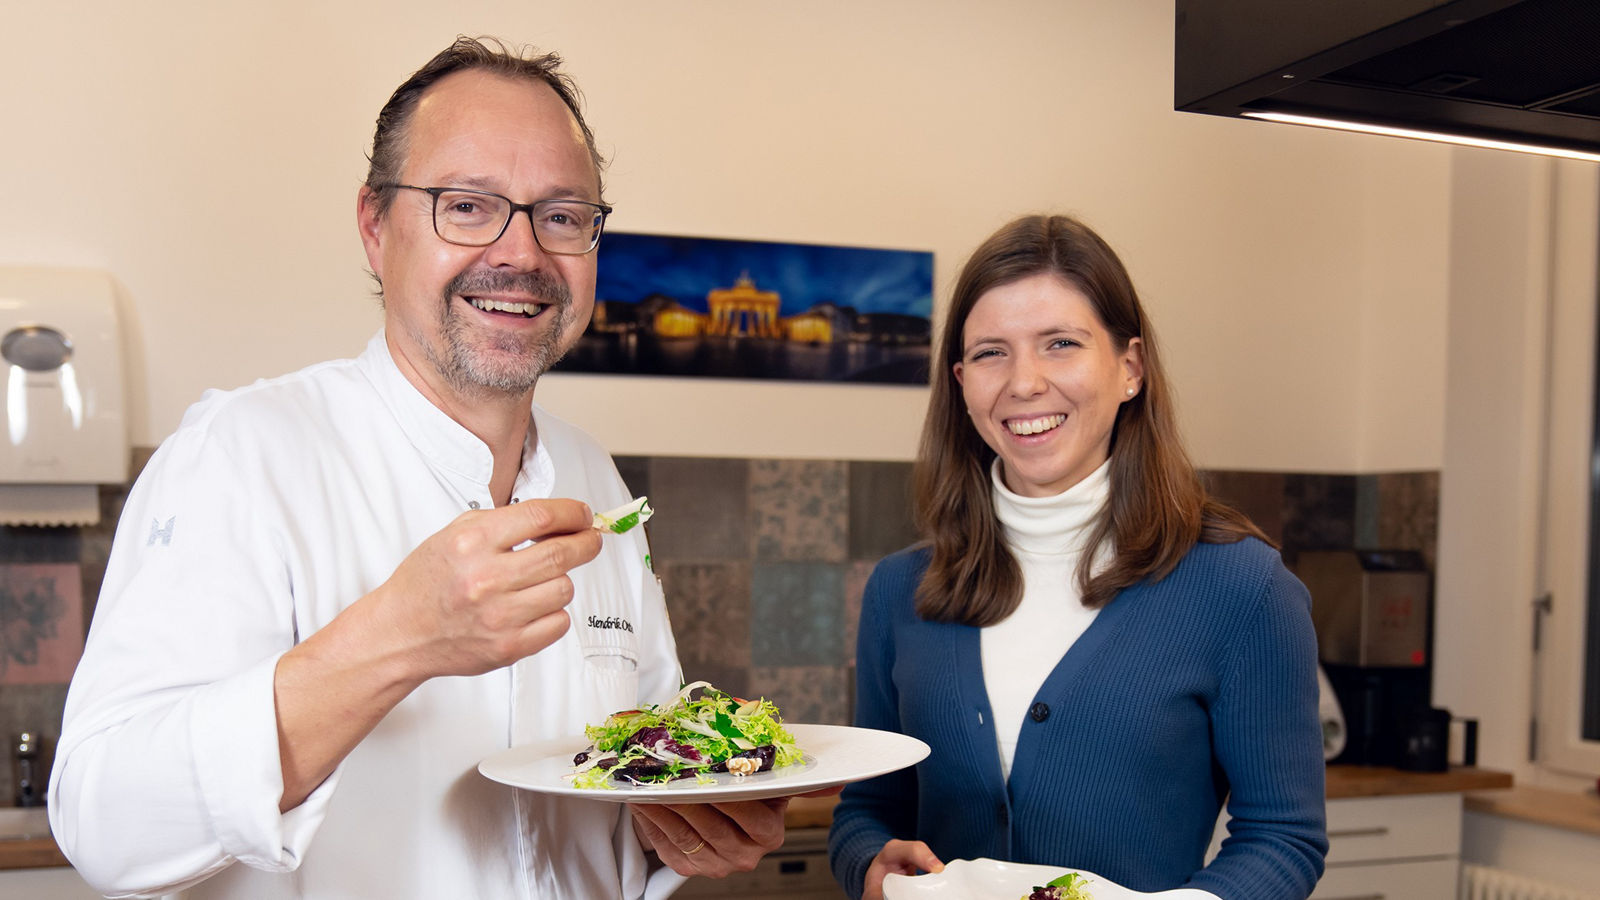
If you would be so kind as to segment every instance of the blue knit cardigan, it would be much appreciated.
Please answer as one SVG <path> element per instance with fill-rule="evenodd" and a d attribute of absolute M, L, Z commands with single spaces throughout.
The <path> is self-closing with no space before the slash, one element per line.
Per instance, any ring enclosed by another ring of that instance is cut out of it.
<path fill-rule="evenodd" d="M 1009 781 L 1003 781 L 980 656 L 980 628 L 923 621 L 915 615 L 913 594 L 930 556 L 926 547 L 904 550 L 879 562 L 865 588 L 857 647 L 857 726 L 907 733 L 930 744 L 932 755 L 915 767 L 847 787 L 835 812 L 829 843 L 833 872 L 850 896 L 859 899 L 869 863 L 890 838 L 923 840 L 944 861 L 982 857 L 1086 869 L 1134 890 L 1154 891 L 1186 886 L 1207 890 L 1226 900 L 1305 900 L 1322 873 L 1325 852 L 1324 779 L 1314 634 L 1308 593 L 1269 546 L 1249 538 L 1232 544 L 1197 544 L 1167 578 L 1126 588 L 1108 604 L 1050 672 L 1022 726 Z M 1231 816 L 1228 836 L 1215 860 L 1201 868 L 1224 799 Z"/>

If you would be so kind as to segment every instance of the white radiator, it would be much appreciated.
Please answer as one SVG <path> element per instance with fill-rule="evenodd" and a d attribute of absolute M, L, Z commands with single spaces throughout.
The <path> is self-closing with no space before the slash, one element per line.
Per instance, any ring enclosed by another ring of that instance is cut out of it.
<path fill-rule="evenodd" d="M 1600 894 L 1577 890 L 1555 885 L 1502 869 L 1468 864 L 1461 866 L 1460 900 L 1600 900 Z"/>

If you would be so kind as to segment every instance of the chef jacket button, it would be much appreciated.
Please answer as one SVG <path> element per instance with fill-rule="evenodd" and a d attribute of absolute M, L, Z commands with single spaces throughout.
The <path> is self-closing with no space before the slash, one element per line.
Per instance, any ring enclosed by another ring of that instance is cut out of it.
<path fill-rule="evenodd" d="M 1036 722 L 1043 722 L 1050 716 L 1050 709 L 1048 705 L 1042 702 L 1036 702 L 1029 710 L 1030 717 Z"/>
<path fill-rule="evenodd" d="M 480 508 L 480 504 L 475 500 L 473 501 L 469 501 L 468 505 L 470 509 L 476 510 Z"/>

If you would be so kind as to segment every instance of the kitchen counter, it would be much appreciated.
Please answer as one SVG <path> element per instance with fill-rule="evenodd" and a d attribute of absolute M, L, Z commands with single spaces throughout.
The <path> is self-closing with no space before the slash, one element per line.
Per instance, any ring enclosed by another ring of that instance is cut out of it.
<path fill-rule="evenodd" d="M 1461 792 L 1510 788 L 1514 783 L 1510 773 L 1474 767 L 1453 766 L 1446 772 L 1432 773 L 1406 771 L 1388 767 L 1347 765 L 1329 765 L 1327 769 L 1326 797 L 1331 800 L 1364 797 Z"/>
<path fill-rule="evenodd" d="M 1327 768 L 1326 797 L 1331 800 L 1368 797 L 1465 792 L 1510 788 L 1514 781 L 1509 773 L 1482 768 L 1456 766 L 1439 773 L 1411 772 L 1388 767 L 1344 765 L 1332 765 Z M 826 827 L 831 824 L 832 809 L 839 799 L 835 796 L 819 798 L 797 798 L 791 802 L 786 815 L 786 826 L 790 828 Z"/>
<path fill-rule="evenodd" d="M 45 809 L 41 807 L 29 808 L 0 808 L 0 869 L 40 868 L 66 866 L 68 862 L 61 853 L 50 833 Z"/>
<path fill-rule="evenodd" d="M 1465 798 L 1465 809 L 1470 812 L 1492 815 L 1557 828 L 1588 835 L 1600 836 L 1600 800 L 1594 792 L 1577 793 L 1530 786 L 1519 786 L 1508 790 L 1487 791 L 1480 793 L 1468 793 Z"/>
<path fill-rule="evenodd" d="M 1409 772 L 1386 767 L 1335 765 L 1327 769 L 1327 797 L 1331 799 L 1480 791 L 1513 787 L 1510 773 L 1472 767 L 1454 767 L 1443 773 Z M 0 869 L 64 866 L 68 863 L 50 836 L 43 809 L 0 810 Z M 785 816 L 785 825 L 791 829 L 829 827 L 837 798 L 797 798 L 791 801 Z"/>

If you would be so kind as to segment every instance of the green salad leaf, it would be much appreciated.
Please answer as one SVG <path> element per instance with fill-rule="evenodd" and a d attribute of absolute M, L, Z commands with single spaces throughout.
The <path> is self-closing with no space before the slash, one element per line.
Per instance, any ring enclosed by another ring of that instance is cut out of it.
<path fill-rule="evenodd" d="M 635 527 L 649 520 L 653 514 L 653 508 L 649 505 L 647 497 L 639 497 L 619 507 L 594 515 L 592 524 L 594 528 L 619 534 L 625 533 Z"/>
<path fill-rule="evenodd" d="M 1050 881 L 1044 886 L 1035 886 L 1031 894 L 1024 896 L 1019 900 L 1094 900 L 1088 889 L 1088 880 L 1078 873 L 1067 873 Z"/>

